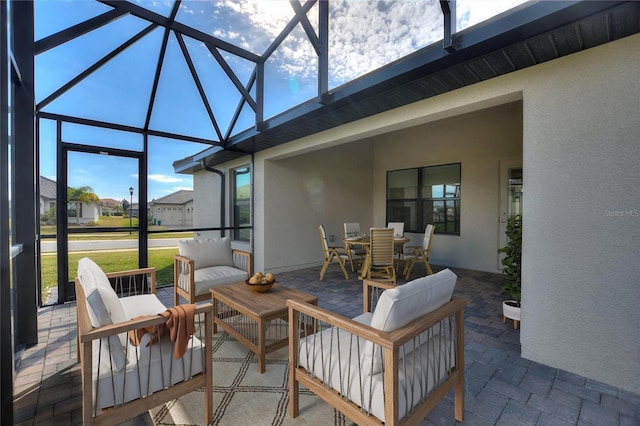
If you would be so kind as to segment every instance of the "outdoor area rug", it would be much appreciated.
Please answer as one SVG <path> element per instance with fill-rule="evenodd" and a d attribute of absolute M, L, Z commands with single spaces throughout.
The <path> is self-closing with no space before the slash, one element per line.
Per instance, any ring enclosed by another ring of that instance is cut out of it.
<path fill-rule="evenodd" d="M 288 348 L 283 348 L 267 355 L 266 369 L 262 375 L 257 372 L 257 356 L 224 331 L 219 331 L 213 337 L 213 382 L 214 414 L 213 425 L 243 426 L 278 425 L 326 425 L 347 426 L 353 423 L 304 387 L 300 386 L 300 409 L 299 416 L 293 420 L 289 415 Z M 154 425 L 204 425 L 204 390 L 202 389 L 150 410 L 149 414 Z"/>

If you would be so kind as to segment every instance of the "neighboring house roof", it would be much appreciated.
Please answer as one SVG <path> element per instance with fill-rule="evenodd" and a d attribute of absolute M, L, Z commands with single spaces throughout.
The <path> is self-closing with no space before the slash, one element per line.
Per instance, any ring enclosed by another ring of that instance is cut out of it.
<path fill-rule="evenodd" d="M 121 206 L 121 201 L 109 198 L 102 198 L 100 200 L 103 206 L 112 209 Z"/>
<path fill-rule="evenodd" d="M 159 204 L 168 204 L 183 205 L 189 202 L 193 201 L 193 190 L 180 190 L 178 191 L 163 197 L 153 200 L 148 204 L 152 205 Z"/>
<path fill-rule="evenodd" d="M 56 190 L 57 186 L 56 182 L 43 176 L 40 176 L 39 180 L 40 190 L 40 197 L 47 199 L 51 199 L 55 200 L 57 192 Z"/>

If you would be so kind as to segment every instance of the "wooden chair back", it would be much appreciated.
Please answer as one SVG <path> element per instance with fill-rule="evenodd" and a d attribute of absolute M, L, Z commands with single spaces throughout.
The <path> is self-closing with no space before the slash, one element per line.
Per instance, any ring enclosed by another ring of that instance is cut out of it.
<path fill-rule="evenodd" d="M 394 264 L 394 230 L 390 228 L 370 228 L 371 239 L 370 256 L 371 266 L 386 266 Z"/>

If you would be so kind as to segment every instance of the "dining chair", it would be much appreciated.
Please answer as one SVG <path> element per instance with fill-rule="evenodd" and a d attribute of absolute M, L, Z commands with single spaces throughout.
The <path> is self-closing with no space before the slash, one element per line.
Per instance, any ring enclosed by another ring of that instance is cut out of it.
<path fill-rule="evenodd" d="M 425 267 L 428 276 L 429 275 L 434 274 L 428 262 L 429 260 L 430 254 L 432 247 L 433 237 L 435 229 L 435 225 L 429 224 L 426 226 L 422 246 L 410 246 L 406 247 L 407 251 L 404 255 L 406 263 L 403 273 L 406 279 L 408 280 L 413 267 L 417 261 L 422 261 Z"/>
<path fill-rule="evenodd" d="M 364 248 L 351 246 L 349 244 L 345 244 L 345 249 L 349 257 L 352 272 L 356 272 L 355 271 L 353 260 L 353 256 L 358 256 L 359 261 L 359 265 L 362 265 L 363 258 L 366 254 L 366 250 Z M 345 239 L 354 238 L 360 236 L 360 227 L 359 223 L 344 223 L 344 235 Z"/>
<path fill-rule="evenodd" d="M 369 262 L 368 271 L 366 271 L 366 278 L 372 278 L 390 282 L 396 285 L 396 272 L 394 262 L 394 230 L 390 228 L 370 228 L 370 238 Z"/>
<path fill-rule="evenodd" d="M 393 229 L 395 238 L 400 238 L 404 236 L 404 222 L 388 222 L 387 227 Z M 397 246 L 395 249 L 395 254 L 397 258 L 397 262 L 396 265 L 398 269 L 400 263 L 403 259 L 404 246 Z"/>
<path fill-rule="evenodd" d="M 330 247 L 327 241 L 325 230 L 323 225 L 319 225 L 318 229 L 320 234 L 322 247 L 324 258 L 324 262 L 320 274 L 320 281 L 322 281 L 329 265 L 334 260 L 338 262 L 344 274 L 345 279 L 349 279 L 345 264 L 349 257 L 343 246 L 334 246 Z"/>
<path fill-rule="evenodd" d="M 388 222 L 388 223 L 387 227 L 393 229 L 394 231 L 394 236 L 396 237 L 400 237 L 404 236 L 404 222 Z"/>

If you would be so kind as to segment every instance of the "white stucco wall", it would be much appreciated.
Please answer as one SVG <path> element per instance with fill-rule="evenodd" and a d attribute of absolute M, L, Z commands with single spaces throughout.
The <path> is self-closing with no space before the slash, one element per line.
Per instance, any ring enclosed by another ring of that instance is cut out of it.
<path fill-rule="evenodd" d="M 210 227 L 221 227 L 220 206 L 221 179 L 218 174 L 207 171 L 201 171 L 194 174 L 193 185 L 194 194 L 193 203 L 193 228 Z M 215 238 L 220 236 L 220 231 L 199 231 L 197 237 L 208 238 Z"/>
<path fill-rule="evenodd" d="M 256 218 L 262 216 L 265 222 L 263 229 L 264 241 L 264 262 L 260 261 L 259 250 L 257 246 L 256 267 L 272 271 L 293 270 L 320 264 L 323 259 L 318 228 L 320 224 L 324 225 L 327 236 L 333 235 L 335 243 L 343 241 L 343 222 L 359 222 L 364 229 L 371 226 L 373 214 L 371 185 L 372 169 L 372 152 L 370 143 L 363 141 L 304 154 L 290 158 L 264 161 L 265 173 L 262 182 L 264 186 L 264 210 Z"/>
<path fill-rule="evenodd" d="M 640 242 L 640 36 L 637 35 L 542 65 L 523 73 L 524 90 L 524 180 L 525 184 L 523 254 L 522 356 L 640 393 Z"/>

